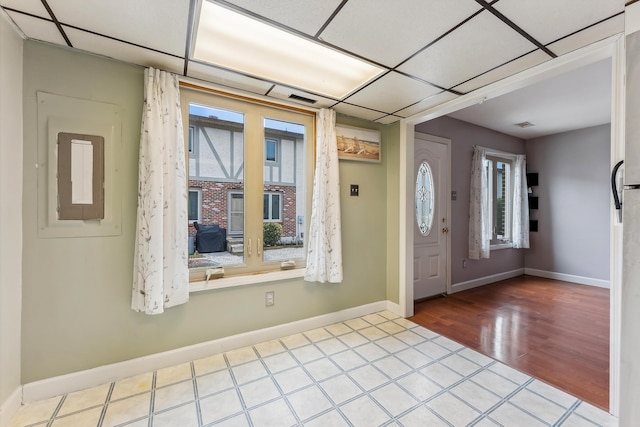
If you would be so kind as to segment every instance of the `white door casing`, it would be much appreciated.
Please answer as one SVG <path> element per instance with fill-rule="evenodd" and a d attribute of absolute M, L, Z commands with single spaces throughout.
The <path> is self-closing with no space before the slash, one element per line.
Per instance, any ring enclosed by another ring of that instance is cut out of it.
<path fill-rule="evenodd" d="M 414 281 L 414 300 L 447 293 L 448 276 L 449 217 L 448 213 L 449 177 L 449 147 L 448 142 L 428 135 L 416 133 L 414 151 L 414 196 L 417 184 L 417 175 L 420 167 L 424 163 L 430 171 L 428 181 L 433 180 L 433 186 L 427 191 L 433 191 L 432 219 L 427 224 L 423 224 L 423 231 L 418 225 L 415 208 L 418 203 L 414 197 L 413 233 L 414 239 L 413 269 Z"/>

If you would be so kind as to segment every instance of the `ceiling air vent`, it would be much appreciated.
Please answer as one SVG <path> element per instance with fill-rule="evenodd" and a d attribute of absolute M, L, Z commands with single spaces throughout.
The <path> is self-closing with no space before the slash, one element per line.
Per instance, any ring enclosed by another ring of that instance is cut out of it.
<path fill-rule="evenodd" d="M 516 126 L 517 126 L 524 129 L 525 128 L 527 128 L 535 126 L 533 123 L 526 121 L 525 122 L 521 122 L 516 124 Z"/>
<path fill-rule="evenodd" d="M 307 103 L 311 104 L 315 104 L 317 101 L 312 99 L 301 96 L 294 94 L 290 94 L 289 97 L 289 99 L 291 99 Z"/>

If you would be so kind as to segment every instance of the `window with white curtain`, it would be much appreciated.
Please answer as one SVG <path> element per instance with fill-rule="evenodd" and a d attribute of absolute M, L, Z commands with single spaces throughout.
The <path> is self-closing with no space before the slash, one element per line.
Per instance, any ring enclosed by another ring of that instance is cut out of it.
<path fill-rule="evenodd" d="M 193 225 L 185 224 L 196 241 L 195 250 L 189 261 L 191 280 L 199 281 L 205 277 L 207 270 L 216 267 L 224 267 L 224 276 L 243 275 L 280 270 L 282 261 L 294 261 L 297 268 L 304 268 L 306 258 L 305 229 L 310 212 L 315 131 L 314 126 L 315 114 L 295 109 L 264 104 L 208 92 L 182 88 L 181 102 L 186 141 L 190 141 L 188 160 L 189 187 L 200 189 L 200 202 L 199 231 Z M 222 230 L 215 239 L 223 239 L 223 244 L 197 245 L 198 239 L 207 239 L 203 230 L 208 226 L 215 231 Z M 281 234 L 277 240 L 273 239 L 274 221 Z"/>

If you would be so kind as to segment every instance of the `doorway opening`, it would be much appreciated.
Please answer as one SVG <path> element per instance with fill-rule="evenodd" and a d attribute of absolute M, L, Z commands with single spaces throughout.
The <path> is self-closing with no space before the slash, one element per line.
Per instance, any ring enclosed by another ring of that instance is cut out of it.
<path fill-rule="evenodd" d="M 624 101 L 624 40 L 620 35 L 592 45 L 491 85 L 402 121 L 400 132 L 400 170 L 406 172 L 400 175 L 400 224 L 399 277 L 400 311 L 407 317 L 413 315 L 414 290 L 413 286 L 414 268 L 414 256 L 412 218 L 414 206 L 412 195 L 414 185 L 413 178 L 409 172 L 415 145 L 415 126 L 426 121 L 450 114 L 462 109 L 531 85 L 544 80 L 606 59 L 610 59 L 612 92 L 611 101 L 610 152 L 611 166 L 624 156 L 623 140 L 624 118 L 622 114 Z M 616 223 L 614 208 L 610 205 L 610 306 L 609 310 L 610 314 L 610 412 L 615 416 L 618 412 L 619 367 L 620 313 L 621 260 L 622 227 Z"/>

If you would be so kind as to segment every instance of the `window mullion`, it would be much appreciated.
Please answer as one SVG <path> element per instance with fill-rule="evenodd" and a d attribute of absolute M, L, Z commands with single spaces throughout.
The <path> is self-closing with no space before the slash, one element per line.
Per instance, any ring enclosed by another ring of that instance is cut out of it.
<path fill-rule="evenodd" d="M 263 187 L 264 143 L 264 120 L 258 108 L 253 108 L 246 115 L 245 142 L 245 197 L 244 202 L 245 226 L 244 230 L 245 250 L 245 265 L 249 270 L 258 269 L 262 263 L 262 258 L 257 247 L 262 243 L 263 235 L 263 199 L 264 191 Z M 251 251 L 249 254 L 249 246 Z"/>

